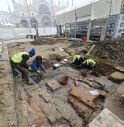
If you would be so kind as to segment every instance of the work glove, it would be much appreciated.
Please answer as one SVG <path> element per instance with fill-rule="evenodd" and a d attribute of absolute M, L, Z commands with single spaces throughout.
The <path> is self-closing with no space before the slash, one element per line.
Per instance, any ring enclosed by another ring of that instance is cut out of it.
<path fill-rule="evenodd" d="M 44 64 L 41 64 L 41 69 L 42 69 L 44 73 L 46 73 L 45 69 Z"/>
<path fill-rule="evenodd" d="M 29 66 L 28 70 L 31 71 L 33 69 Z"/>
<path fill-rule="evenodd" d="M 41 74 L 41 71 L 37 70 L 37 73 L 40 74 Z"/>

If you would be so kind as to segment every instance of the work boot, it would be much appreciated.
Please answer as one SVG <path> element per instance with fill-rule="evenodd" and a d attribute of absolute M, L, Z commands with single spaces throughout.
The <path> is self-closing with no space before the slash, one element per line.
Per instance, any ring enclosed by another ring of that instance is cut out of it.
<path fill-rule="evenodd" d="M 28 85 L 33 85 L 33 81 L 32 83 L 30 80 L 25 83 Z"/>
<path fill-rule="evenodd" d="M 22 80 L 25 84 L 29 85 L 33 85 L 33 83 L 29 80 L 22 79 L 24 80 Z"/>

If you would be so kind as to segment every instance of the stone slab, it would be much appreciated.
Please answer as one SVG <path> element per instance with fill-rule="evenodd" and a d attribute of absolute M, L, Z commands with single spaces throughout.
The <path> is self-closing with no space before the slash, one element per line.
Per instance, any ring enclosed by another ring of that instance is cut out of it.
<path fill-rule="evenodd" d="M 105 90 L 110 91 L 110 92 L 115 90 L 118 86 L 117 84 L 108 79 L 104 76 L 99 77 L 95 78 L 95 83 L 96 81 L 99 85 L 100 83 L 102 87 L 103 86 Z"/>
<path fill-rule="evenodd" d="M 46 102 L 50 102 L 52 98 L 46 91 L 42 90 L 40 90 L 39 96 L 43 98 L 45 101 Z"/>
<path fill-rule="evenodd" d="M 116 72 L 112 73 L 110 77 L 114 80 L 120 81 L 124 81 L 124 73 L 119 72 Z"/>
<path fill-rule="evenodd" d="M 124 82 L 122 82 L 118 87 L 114 93 L 110 96 L 107 97 L 105 101 L 104 107 L 105 107 L 115 114 L 117 116 L 122 120 L 124 121 L 124 110 L 123 112 L 124 108 L 124 102 L 121 102 L 120 100 L 122 95 L 124 95 Z"/>
<path fill-rule="evenodd" d="M 119 71 L 124 73 L 124 67 L 121 66 L 118 66 L 114 68 Z"/>
<path fill-rule="evenodd" d="M 54 80 L 47 80 L 47 86 L 51 88 L 53 90 L 55 90 L 61 87 L 61 86 L 57 81 L 53 79 Z"/>
<path fill-rule="evenodd" d="M 107 109 L 105 109 L 99 114 L 101 115 L 99 115 L 90 123 L 88 127 L 124 127 L 124 122 L 120 120 L 117 116 Z"/>

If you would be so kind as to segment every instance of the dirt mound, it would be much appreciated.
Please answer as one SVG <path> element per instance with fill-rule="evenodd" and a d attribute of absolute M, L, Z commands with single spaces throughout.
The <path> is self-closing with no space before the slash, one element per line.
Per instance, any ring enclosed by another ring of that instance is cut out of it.
<path fill-rule="evenodd" d="M 110 41 L 100 42 L 97 43 L 95 48 L 92 52 L 93 55 L 97 57 L 99 57 L 103 59 L 107 59 L 115 61 L 119 63 L 123 63 L 124 59 L 124 52 L 123 54 L 124 50 L 124 40 L 114 40 Z"/>
<path fill-rule="evenodd" d="M 59 42 L 65 43 L 64 42 L 64 40 L 59 40 L 56 38 L 39 38 L 37 39 L 36 39 L 32 42 L 30 43 L 33 45 L 42 45 L 49 44 L 50 45 L 55 44 Z"/>

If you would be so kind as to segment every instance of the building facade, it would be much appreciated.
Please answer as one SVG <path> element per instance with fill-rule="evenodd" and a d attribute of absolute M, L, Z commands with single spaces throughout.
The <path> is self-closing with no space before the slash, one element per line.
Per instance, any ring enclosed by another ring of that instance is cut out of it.
<path fill-rule="evenodd" d="M 11 14 L 11 13 L 6 12 L 2 11 L 0 11 L 0 25 L 1 27 L 9 25 L 12 25 L 14 21 L 13 22 L 13 18 Z"/>
<path fill-rule="evenodd" d="M 114 35 L 116 38 L 121 38 L 119 37 L 124 36 L 124 0 L 123 0 L 121 8 L 121 12 L 119 16 L 118 14 L 118 19 L 116 25 L 116 27 Z"/>
<path fill-rule="evenodd" d="M 14 13 L 13 14 L 15 23 L 17 26 L 18 27 L 25 27 L 23 28 L 30 27 L 37 27 L 52 26 L 54 24 L 53 11 L 53 1 L 51 0 L 12 0 L 13 5 L 14 9 Z"/>

